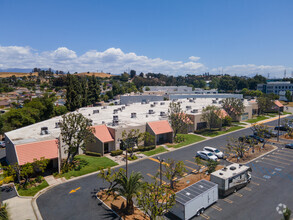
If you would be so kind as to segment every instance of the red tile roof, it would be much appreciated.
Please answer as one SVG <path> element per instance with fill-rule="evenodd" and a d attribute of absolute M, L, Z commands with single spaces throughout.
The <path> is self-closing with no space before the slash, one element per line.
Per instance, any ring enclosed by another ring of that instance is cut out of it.
<path fill-rule="evenodd" d="M 34 159 L 38 159 L 38 160 L 43 157 L 46 159 L 51 159 L 58 158 L 58 143 L 56 139 L 52 139 L 54 140 L 50 140 L 38 142 L 28 143 L 29 144 L 16 145 L 15 148 L 18 159 L 19 166 L 20 165 L 24 165 L 24 164 L 29 162 L 30 163 L 34 161 Z"/>
<path fill-rule="evenodd" d="M 154 133 L 157 135 L 165 133 L 169 133 L 174 131 L 173 130 L 170 125 L 168 121 L 166 120 L 162 120 L 160 121 L 148 122 L 148 124 Z"/>
<path fill-rule="evenodd" d="M 280 103 L 277 99 L 276 101 L 275 99 L 274 104 L 278 106 L 279 108 L 284 107 L 282 103 Z"/>
<path fill-rule="evenodd" d="M 99 126 L 94 126 L 95 130 L 94 134 L 98 139 L 104 143 L 112 141 L 114 141 L 114 140 L 106 125 L 97 125 Z"/>
<path fill-rule="evenodd" d="M 228 113 L 223 109 L 222 108 L 219 112 L 219 113 L 218 117 L 222 119 L 224 119 L 226 117 L 230 117 Z"/>

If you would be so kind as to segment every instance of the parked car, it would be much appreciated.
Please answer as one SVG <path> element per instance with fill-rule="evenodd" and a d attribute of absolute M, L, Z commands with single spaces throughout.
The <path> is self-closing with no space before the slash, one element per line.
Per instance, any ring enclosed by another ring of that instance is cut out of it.
<path fill-rule="evenodd" d="M 287 131 L 287 127 L 283 125 L 279 125 L 281 126 L 276 126 L 274 129 L 274 130 Z"/>
<path fill-rule="evenodd" d="M 285 148 L 288 148 L 293 149 L 293 143 L 289 144 L 287 144 L 286 143 Z"/>
<path fill-rule="evenodd" d="M 242 142 L 246 141 L 244 142 L 249 143 L 251 141 L 255 142 L 256 145 L 258 142 L 258 140 L 251 136 L 254 136 L 252 135 L 246 135 L 248 136 L 240 137 L 237 139 Z"/>
<path fill-rule="evenodd" d="M 216 161 L 218 160 L 217 156 L 216 156 L 212 153 L 208 151 L 197 151 L 196 157 L 199 157 L 205 160 L 212 160 Z"/>
<path fill-rule="evenodd" d="M 276 130 L 271 130 L 269 131 L 271 136 L 273 137 L 277 137 L 278 135 L 278 131 Z"/>
<path fill-rule="evenodd" d="M 204 151 L 208 151 L 212 153 L 219 158 L 223 158 L 224 154 L 224 153 L 216 148 L 211 147 L 207 146 L 203 148 Z"/>
<path fill-rule="evenodd" d="M 265 133 L 263 134 L 265 138 L 270 138 L 273 136 L 269 133 Z M 255 137 L 256 136 L 261 136 L 256 132 L 254 132 Z"/>
<path fill-rule="evenodd" d="M 264 139 L 258 136 L 254 135 L 250 135 L 248 136 L 262 143 L 264 142 Z"/>

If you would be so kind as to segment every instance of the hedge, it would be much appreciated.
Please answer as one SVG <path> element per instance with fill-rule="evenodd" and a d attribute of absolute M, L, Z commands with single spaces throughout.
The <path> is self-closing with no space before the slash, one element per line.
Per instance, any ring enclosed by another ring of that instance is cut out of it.
<path fill-rule="evenodd" d="M 147 151 L 155 149 L 157 147 L 154 145 L 150 145 L 152 146 L 139 146 L 138 149 L 140 151 Z"/>
<path fill-rule="evenodd" d="M 123 150 L 114 150 L 116 151 L 111 151 L 110 155 L 113 156 L 121 155 L 123 152 Z"/>
<path fill-rule="evenodd" d="M 91 156 L 101 157 L 101 153 L 94 152 L 88 151 L 86 151 L 85 154 Z"/>

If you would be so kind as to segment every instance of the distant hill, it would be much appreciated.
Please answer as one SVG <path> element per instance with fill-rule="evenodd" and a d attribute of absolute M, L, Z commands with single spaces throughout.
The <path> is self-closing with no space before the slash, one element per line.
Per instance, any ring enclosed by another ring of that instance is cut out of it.
<path fill-rule="evenodd" d="M 4 78 L 13 76 L 14 75 L 17 77 L 29 76 L 33 75 L 31 76 L 38 76 L 38 72 L 31 73 L 15 72 L 0 72 L 0 78 Z"/>
<path fill-rule="evenodd" d="M 90 76 L 95 75 L 93 76 L 104 78 L 108 78 L 112 77 L 112 75 L 107 73 L 97 72 L 83 72 L 81 73 L 77 73 L 77 75 L 85 75 Z"/>

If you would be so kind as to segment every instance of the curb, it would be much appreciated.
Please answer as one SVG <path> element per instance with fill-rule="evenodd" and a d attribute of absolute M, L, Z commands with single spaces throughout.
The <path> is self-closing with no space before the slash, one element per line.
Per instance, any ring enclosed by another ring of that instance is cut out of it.
<path fill-rule="evenodd" d="M 100 199 L 97 197 L 96 197 L 100 202 L 110 210 L 120 219 L 122 219 L 118 214 L 105 203 Z"/>

